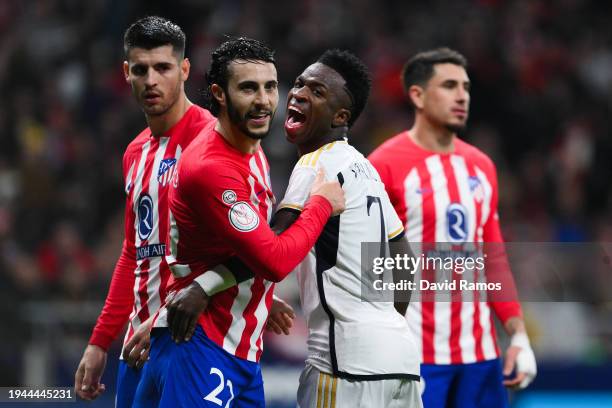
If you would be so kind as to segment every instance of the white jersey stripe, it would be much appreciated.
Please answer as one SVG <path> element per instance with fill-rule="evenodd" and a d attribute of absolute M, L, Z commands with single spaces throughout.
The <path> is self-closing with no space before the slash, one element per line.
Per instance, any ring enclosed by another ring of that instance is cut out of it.
<path fill-rule="evenodd" d="M 421 253 L 421 244 L 423 236 L 422 194 L 416 193 L 421 191 L 421 181 L 417 169 L 413 168 L 409 173 L 404 182 L 406 207 L 406 219 L 407 221 L 405 230 L 406 238 L 410 243 L 412 251 L 416 254 Z M 420 302 L 411 301 L 406 312 L 406 319 L 410 328 L 410 332 L 414 333 L 415 343 L 417 347 L 417 354 L 422 360 L 422 314 Z M 415 274 L 415 283 L 421 280 L 421 271 L 419 267 Z"/>
<path fill-rule="evenodd" d="M 159 235 L 160 227 L 159 204 L 159 191 L 158 172 L 161 162 L 165 155 L 169 140 L 168 136 L 159 138 L 159 145 L 156 152 L 149 180 L 149 185 L 148 192 L 154 204 L 152 231 L 147 241 L 154 244 L 162 242 Z M 159 272 L 159 266 L 161 265 L 162 257 L 149 258 L 149 271 L 158 271 L 148 275 L 148 281 L 146 287 L 148 297 L 147 307 L 150 313 L 159 309 L 160 305 L 160 300 L 158 295 L 159 287 L 161 283 L 161 277 Z"/>
<path fill-rule="evenodd" d="M 151 141 L 147 141 L 142 147 L 142 151 L 138 166 L 134 183 L 134 188 L 132 196 L 132 204 L 134 213 L 138 215 L 138 200 L 142 191 L 142 184 L 147 156 L 151 145 Z M 134 296 L 134 306 L 133 315 L 130 321 L 140 326 L 141 322 L 136 312 L 143 308 L 138 294 L 138 290 L 140 286 L 141 276 L 142 271 L 141 267 L 145 259 L 137 260 L 137 266 L 134 272 L 135 273 Z M 133 229 L 135 235 L 134 239 L 136 249 L 142 244 L 138 232 L 138 217 L 135 217 Z"/>
<path fill-rule="evenodd" d="M 447 181 L 441 160 L 439 155 L 432 155 L 425 160 L 427 169 L 430 174 L 431 180 L 431 186 L 434 196 L 434 201 L 437 217 L 437 221 L 435 227 L 435 238 L 436 242 L 448 242 L 449 240 L 447 233 L 446 214 L 450 201 L 448 190 Z M 436 300 L 434 304 L 435 326 L 434 335 L 435 363 L 439 364 L 448 364 L 451 362 L 450 357 L 450 345 L 449 341 L 451 332 L 451 313 L 450 292 L 447 297 L 442 297 L 437 293 Z M 440 273 L 447 273 L 442 270 L 436 270 L 436 280 L 441 282 L 449 276 L 440 276 Z"/>
<path fill-rule="evenodd" d="M 405 230 L 406 236 L 409 242 L 422 242 L 423 236 L 423 223 L 422 194 L 417 193 L 421 190 L 421 181 L 417 169 L 413 168 L 408 175 L 404 182 L 406 206 L 406 219 L 407 221 Z"/>
<path fill-rule="evenodd" d="M 247 359 L 251 361 L 256 361 L 257 359 L 258 347 L 257 343 L 262 333 L 263 327 L 268 317 L 268 310 L 265 301 L 267 295 L 270 290 L 273 286 L 271 282 L 267 281 L 264 281 L 265 289 L 262 295 L 261 301 L 259 302 L 255 311 L 254 315 L 257 320 L 256 326 L 250 338 L 250 345 Z M 263 349 L 263 343 L 262 346 Z"/>
<path fill-rule="evenodd" d="M 457 183 L 460 200 L 467 210 L 468 228 L 467 242 L 471 242 L 474 240 L 477 224 L 475 203 L 470 188 L 468 180 L 469 176 L 465 160 L 462 156 L 452 155 L 450 159 Z M 472 363 L 476 361 L 476 352 L 475 339 L 473 333 L 473 322 L 475 310 L 473 301 L 473 294 L 466 291 L 462 296 L 460 319 L 461 320 L 459 341 L 462 359 L 462 363 Z M 464 278 L 469 281 L 473 281 L 473 270 L 465 271 Z"/>
<path fill-rule="evenodd" d="M 251 287 L 253 283 L 253 278 L 240 283 L 237 287 L 238 291 L 231 308 L 230 312 L 232 316 L 232 320 L 227 333 L 224 338 L 223 345 L 224 349 L 231 354 L 235 354 L 237 348 L 241 341 L 244 329 L 246 326 L 246 321 L 244 318 L 244 312 L 251 298 Z"/>

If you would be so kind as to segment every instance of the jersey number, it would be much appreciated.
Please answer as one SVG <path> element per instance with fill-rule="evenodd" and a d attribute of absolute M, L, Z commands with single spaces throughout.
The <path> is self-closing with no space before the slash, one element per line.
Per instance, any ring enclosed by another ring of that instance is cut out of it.
<path fill-rule="evenodd" d="M 213 374 L 218 376 L 220 381 L 217 387 L 204 397 L 204 400 L 206 400 L 216 404 L 222 407 L 223 401 L 217 397 L 224 389 L 224 385 L 228 387 L 230 394 L 230 398 L 227 402 L 224 408 L 229 408 L 231 402 L 234 398 L 232 381 L 228 379 L 226 383 L 222 372 L 216 367 L 212 367 L 209 374 L 213 375 Z"/>
<path fill-rule="evenodd" d="M 386 254 L 386 242 L 387 242 L 385 234 L 385 222 L 383 212 L 382 203 L 380 197 L 372 196 L 367 196 L 367 212 L 370 217 L 370 211 L 372 204 L 377 203 L 379 207 L 381 233 L 380 240 L 380 257 L 384 258 Z"/>

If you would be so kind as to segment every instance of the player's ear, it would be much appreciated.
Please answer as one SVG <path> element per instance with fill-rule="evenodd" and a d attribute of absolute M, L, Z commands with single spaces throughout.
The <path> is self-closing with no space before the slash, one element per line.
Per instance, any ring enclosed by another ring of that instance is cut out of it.
<path fill-rule="evenodd" d="M 220 106 L 226 106 L 225 95 L 223 88 L 219 85 L 215 83 L 211 85 L 211 92 L 212 96 L 216 99 Z"/>
<path fill-rule="evenodd" d="M 184 58 L 181 62 L 180 67 L 181 68 L 182 80 L 185 81 L 188 79 L 190 71 L 190 62 L 188 58 Z"/>
<path fill-rule="evenodd" d="M 128 61 L 124 61 L 123 63 L 123 67 L 124 77 L 127 83 L 128 82 L 129 84 L 129 65 Z"/>
<path fill-rule="evenodd" d="M 410 100 L 417 110 L 418 109 L 422 109 L 424 104 L 424 90 L 421 86 L 417 85 L 411 85 L 409 88 L 407 93 Z"/>
<path fill-rule="evenodd" d="M 345 108 L 340 108 L 334 115 L 332 122 L 332 127 L 336 128 L 334 127 L 348 126 L 348 123 L 351 117 L 351 111 Z"/>

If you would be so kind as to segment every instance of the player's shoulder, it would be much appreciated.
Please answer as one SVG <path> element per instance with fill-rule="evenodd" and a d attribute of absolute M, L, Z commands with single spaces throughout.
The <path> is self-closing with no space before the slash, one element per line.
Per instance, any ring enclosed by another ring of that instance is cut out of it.
<path fill-rule="evenodd" d="M 477 147 L 457 137 L 456 142 L 456 149 L 457 153 L 461 154 L 465 159 L 471 161 L 483 170 L 487 171 L 491 171 L 495 172 L 495 165 L 491 158 L 484 152 Z"/>
<path fill-rule="evenodd" d="M 409 139 L 407 131 L 403 131 L 386 140 L 371 153 L 367 158 L 372 162 L 383 162 L 388 160 L 390 156 L 401 155 L 403 150 L 407 148 L 409 144 Z"/>
<path fill-rule="evenodd" d="M 322 167 L 328 173 L 336 174 L 348 162 L 360 157 L 363 158 L 363 155 L 359 152 L 345 140 L 333 141 L 322 146 L 318 149 L 301 157 L 296 164 L 295 169 L 310 169 L 315 171 Z"/>
<path fill-rule="evenodd" d="M 147 127 L 140 132 L 137 136 L 133 138 L 126 148 L 124 152 L 124 160 L 135 155 L 140 155 L 144 144 L 151 139 L 151 130 Z"/>
<path fill-rule="evenodd" d="M 223 144 L 219 140 L 220 137 L 213 127 L 207 127 L 200 132 L 189 146 L 186 148 L 181 157 L 179 167 L 180 177 L 184 179 L 192 179 L 196 181 L 198 185 L 208 185 L 222 179 L 241 177 L 241 166 L 229 156 L 225 154 L 225 150 Z"/>

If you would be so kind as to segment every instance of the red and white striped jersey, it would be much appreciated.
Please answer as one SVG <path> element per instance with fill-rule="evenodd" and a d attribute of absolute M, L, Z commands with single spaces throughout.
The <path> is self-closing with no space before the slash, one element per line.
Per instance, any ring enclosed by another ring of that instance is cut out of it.
<path fill-rule="evenodd" d="M 149 127 L 142 131 L 128 146 L 123 158 L 123 173 L 126 193 L 125 224 L 125 236 L 122 252 L 117 262 L 106 301 L 90 339 L 90 343 L 107 349 L 129 319 L 129 324 L 124 343 L 129 339 L 137 327 L 152 314 L 156 313 L 166 295 L 166 286 L 170 272 L 164 257 L 167 239 L 168 189 L 182 152 L 200 132 L 204 128 L 209 125 L 213 126 L 216 120 L 208 111 L 193 104 L 180 120 L 162 136 L 153 136 Z"/>
<path fill-rule="evenodd" d="M 459 139 L 455 138 L 455 152 L 447 154 L 436 153 L 424 150 L 409 137 L 408 132 L 403 132 L 384 143 L 370 155 L 369 159 L 379 173 L 393 205 L 405 226 L 405 233 L 409 242 L 419 243 L 450 242 L 503 242 L 497 212 L 498 190 L 495 166 L 489 158 L 478 149 Z M 422 362 L 428 364 L 465 364 L 497 358 L 499 354 L 491 309 L 504 322 L 511 317 L 521 315 L 520 305 L 517 301 L 493 302 L 474 301 L 411 302 L 406 315 L 411 330 L 417 338 L 421 338 Z M 449 214 L 458 212 L 462 223 L 449 223 Z"/>
<path fill-rule="evenodd" d="M 253 154 L 244 154 L 234 148 L 217 132 L 211 128 L 200 135 L 184 153 L 170 191 L 170 242 L 166 257 L 174 278 L 168 291 L 178 290 L 190 284 L 197 276 L 237 255 L 253 272 L 255 277 L 215 295 L 198 320 L 207 336 L 226 351 L 242 359 L 258 362 L 262 351 L 262 333 L 272 302 L 274 283 L 288 274 L 306 255 L 320 234 L 331 212 L 331 206 L 326 199 L 316 196 L 310 201 L 308 211 L 281 235 L 276 236 L 268 224 L 275 200 L 271 187 L 268 163 L 261 147 Z M 155 325 L 164 325 L 165 313 L 163 308 Z"/>

